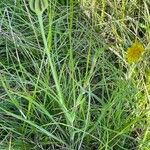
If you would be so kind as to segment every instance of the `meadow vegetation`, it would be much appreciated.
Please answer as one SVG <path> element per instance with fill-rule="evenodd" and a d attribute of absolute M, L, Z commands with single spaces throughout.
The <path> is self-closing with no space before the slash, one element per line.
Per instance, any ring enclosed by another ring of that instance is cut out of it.
<path fill-rule="evenodd" d="M 150 66 L 149 62 L 150 36 L 150 0 L 48 0 L 48 7 L 45 9 L 40 17 L 30 8 L 28 0 L 0 0 L 0 150 L 150 150 Z M 142 53 L 137 62 L 127 62 L 127 50 L 133 45 L 135 41 L 139 41 L 142 48 Z"/>

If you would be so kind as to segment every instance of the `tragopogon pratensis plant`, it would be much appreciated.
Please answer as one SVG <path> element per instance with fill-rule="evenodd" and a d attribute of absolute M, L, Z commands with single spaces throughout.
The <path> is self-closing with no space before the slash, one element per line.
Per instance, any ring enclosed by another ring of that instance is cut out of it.
<path fill-rule="evenodd" d="M 37 15 L 40 27 L 43 40 L 45 53 L 47 54 L 49 64 L 51 68 L 51 72 L 56 86 L 56 88 L 58 95 L 58 100 L 61 108 L 65 115 L 67 123 L 68 122 L 72 127 L 73 121 L 75 119 L 73 119 L 66 106 L 64 101 L 64 97 L 60 85 L 58 78 L 58 73 L 57 75 L 56 67 L 52 59 L 50 49 L 49 51 L 46 35 L 44 29 L 43 20 L 43 16 L 42 18 L 43 13 L 48 7 L 48 0 L 29 0 L 29 5 L 31 10 L 37 14 L 35 15 Z M 31 103 L 30 103 L 28 108 L 28 112 L 30 112 L 31 107 Z"/>

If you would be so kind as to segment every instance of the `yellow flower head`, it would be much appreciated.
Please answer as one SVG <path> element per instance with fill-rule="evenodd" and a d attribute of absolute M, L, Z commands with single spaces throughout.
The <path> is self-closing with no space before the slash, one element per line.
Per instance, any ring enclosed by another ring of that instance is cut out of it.
<path fill-rule="evenodd" d="M 132 46 L 127 49 L 127 53 L 126 57 L 129 64 L 130 63 L 137 62 L 140 58 L 145 49 L 144 48 L 142 44 L 140 42 L 136 41 L 132 44 Z"/>

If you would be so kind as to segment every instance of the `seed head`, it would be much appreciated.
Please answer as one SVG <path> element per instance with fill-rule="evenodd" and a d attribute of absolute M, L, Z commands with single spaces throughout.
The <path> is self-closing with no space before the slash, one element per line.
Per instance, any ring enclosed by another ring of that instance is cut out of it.
<path fill-rule="evenodd" d="M 48 1 L 46 0 L 29 0 L 30 9 L 38 15 L 38 14 L 42 14 L 48 6 Z"/>

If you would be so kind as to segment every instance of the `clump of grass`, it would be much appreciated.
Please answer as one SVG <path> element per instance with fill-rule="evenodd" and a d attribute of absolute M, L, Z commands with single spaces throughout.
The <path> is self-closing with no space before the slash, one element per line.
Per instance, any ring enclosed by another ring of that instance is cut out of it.
<path fill-rule="evenodd" d="M 20 0 L 13 2 L 8 0 L 6 4 L 0 1 L 0 12 L 1 16 L 0 21 L 0 86 L 0 134 L 0 145 L 1 149 L 49 149 L 82 150 L 89 149 L 106 150 L 115 149 L 120 150 L 127 149 L 149 149 L 149 112 L 148 107 L 149 101 L 148 78 L 145 74 L 145 70 L 149 67 L 146 60 L 148 53 L 145 53 L 144 59 L 135 65 L 130 78 L 126 78 L 131 72 L 129 64 L 125 60 L 125 51 L 135 38 L 142 40 L 145 45 L 147 44 L 148 34 L 148 24 L 147 17 L 150 10 L 146 9 L 142 12 L 142 8 L 148 8 L 149 2 L 145 2 L 142 6 L 136 1 L 137 4 L 123 0 L 120 4 L 114 0 L 110 2 L 104 0 L 100 2 L 98 0 L 92 1 L 92 9 L 86 9 L 89 4 L 82 1 L 76 3 L 72 0 L 68 1 L 48 1 L 49 5 L 47 9 L 40 18 L 30 10 L 29 5 L 26 0 Z M 141 101 L 145 104 L 141 107 L 137 107 L 141 105 Z M 139 32 L 142 32 L 143 36 L 141 38 Z"/>

